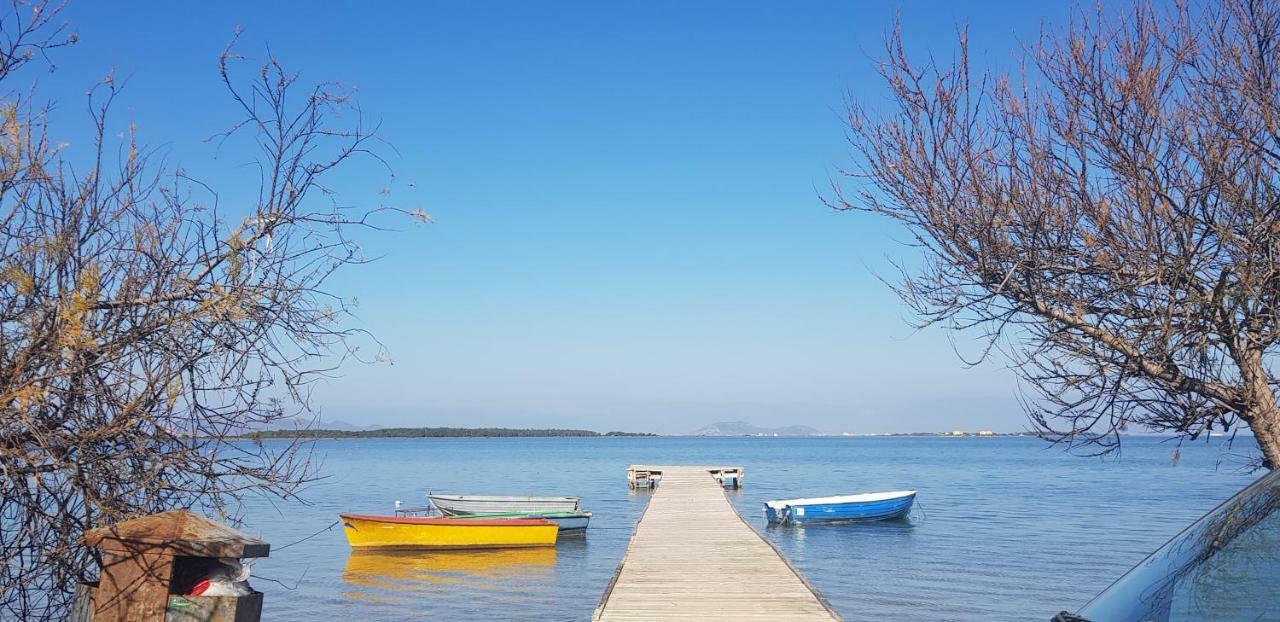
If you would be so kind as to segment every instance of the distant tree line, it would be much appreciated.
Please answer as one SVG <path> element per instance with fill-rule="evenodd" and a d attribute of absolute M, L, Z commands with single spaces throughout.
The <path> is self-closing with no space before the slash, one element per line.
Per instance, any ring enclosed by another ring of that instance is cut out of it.
<path fill-rule="evenodd" d="M 258 431 L 242 435 L 243 438 L 255 439 L 334 438 L 484 438 L 507 437 L 591 437 L 614 436 L 656 436 L 655 434 L 614 431 L 603 433 L 588 430 L 566 429 L 518 429 L 504 428 L 402 427 L 371 430 L 340 430 L 318 429 L 274 430 Z"/>

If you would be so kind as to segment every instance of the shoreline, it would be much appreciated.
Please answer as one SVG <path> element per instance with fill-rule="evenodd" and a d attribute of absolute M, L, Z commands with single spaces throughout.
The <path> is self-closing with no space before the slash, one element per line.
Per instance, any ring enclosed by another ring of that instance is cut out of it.
<path fill-rule="evenodd" d="M 756 434 L 728 435 L 665 434 L 629 432 L 595 432 L 575 430 L 555 430 L 533 429 L 511 429 L 511 433 L 489 433 L 487 429 L 474 429 L 474 433 L 459 434 L 443 432 L 447 428 L 422 428 L 426 433 L 401 433 L 402 428 L 395 428 L 384 434 L 382 430 L 351 431 L 335 430 L 275 430 L 242 434 L 231 438 L 238 440 L 360 440 L 397 439 L 480 439 L 513 438 L 535 439 L 540 438 L 583 438 L 587 439 L 618 438 L 722 439 L 862 439 L 885 438 L 945 438 L 949 439 L 972 438 L 1038 438 L 1035 434 L 1026 432 L 1004 433 L 968 433 L 958 434 L 950 432 L 878 433 L 856 434 L 770 435 Z M 1127 438 L 1175 438 L 1176 435 L 1152 433 L 1131 433 L 1120 436 Z M 1213 439 L 1226 438 L 1231 435 L 1212 435 Z M 1241 434 L 1236 438 L 1247 438 L 1252 436 Z"/>
<path fill-rule="evenodd" d="M 841 434 L 789 435 L 707 435 L 616 432 L 585 434 L 423 434 L 404 435 L 400 434 L 378 434 L 374 431 L 351 433 L 327 430 L 309 431 L 297 431 L 273 430 L 265 433 L 247 433 L 232 437 L 241 440 L 342 440 L 407 439 L 474 439 L 519 438 L 531 439 L 542 438 L 580 438 L 589 439 L 612 438 L 668 438 L 691 439 L 782 439 L 925 438 L 1001 438 L 1022 437 L 1035 438 L 1035 434 L 1023 433 L 1005 433 L 981 435 L 975 434 L 955 435 L 948 433 Z M 1158 436 L 1154 435 L 1133 435 L 1138 436 Z"/>

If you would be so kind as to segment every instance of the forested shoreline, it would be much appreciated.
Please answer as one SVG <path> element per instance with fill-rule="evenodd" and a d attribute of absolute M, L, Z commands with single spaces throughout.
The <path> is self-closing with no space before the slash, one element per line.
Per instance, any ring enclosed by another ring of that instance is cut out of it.
<path fill-rule="evenodd" d="M 401 427 L 369 430 L 299 429 L 257 431 L 240 435 L 244 438 L 256 439 L 299 438 L 489 438 L 516 437 L 594 437 L 617 436 L 656 436 L 655 434 L 612 431 L 603 433 L 588 430 L 566 429 L 467 428 L 445 427 Z"/>

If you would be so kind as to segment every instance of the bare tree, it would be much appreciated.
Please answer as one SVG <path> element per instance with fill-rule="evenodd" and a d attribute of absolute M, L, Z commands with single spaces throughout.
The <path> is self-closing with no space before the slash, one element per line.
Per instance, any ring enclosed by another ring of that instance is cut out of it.
<path fill-rule="evenodd" d="M 221 76 L 240 121 L 218 141 L 238 141 L 257 151 L 256 201 L 223 208 L 210 187 L 171 167 L 139 143 L 132 130 L 117 136 L 110 112 L 118 87 L 108 78 L 89 94 L 96 145 L 89 158 L 74 158 L 50 143 L 44 112 L 17 95 L 7 95 L 0 118 L 0 442 L 0 619 L 43 620 L 64 617 L 70 588 L 93 573 L 93 560 L 78 540 L 86 529 L 151 512 L 196 505 L 210 512 L 229 512 L 240 495 L 254 491 L 289 498 L 313 473 L 300 445 L 240 442 L 233 436 L 306 411 L 309 386 L 354 353 L 354 331 L 344 322 L 349 302 L 324 290 L 326 278 L 341 266 L 364 261 L 357 245 L 347 236 L 351 229 L 371 226 L 370 216 L 389 207 L 359 208 L 343 205 L 326 183 L 329 173 L 355 156 L 377 157 L 372 129 L 338 86 L 304 87 L 273 58 L 243 80 L 234 71 L 240 59 L 228 49 L 220 61 Z M 0 85 L 19 64 L 65 42 L 49 4 L 16 2 L 0 24 Z"/>
<path fill-rule="evenodd" d="M 1049 439 L 1106 452 L 1119 447 L 1120 433 L 1135 425 L 1194 438 L 1213 430 L 1253 429 L 1265 468 L 1280 467 L 1280 412 L 1271 365 L 1280 333 L 1280 5 L 1274 0 L 1227 0 L 1154 6 L 1141 1 L 1123 14 L 1078 10 L 1063 33 L 1045 32 L 1021 53 L 1021 65 L 1014 75 L 974 72 L 964 32 L 953 62 L 911 62 L 895 27 L 881 71 L 893 100 L 887 111 L 856 100 L 848 108 L 849 136 L 858 163 L 846 174 L 857 183 L 835 184 L 832 206 L 878 213 L 902 224 L 924 256 L 921 265 L 905 268 L 897 292 L 925 325 L 939 323 L 981 335 L 986 344 L 973 363 L 1001 349 L 1030 391 L 1023 402 L 1037 431 Z"/>

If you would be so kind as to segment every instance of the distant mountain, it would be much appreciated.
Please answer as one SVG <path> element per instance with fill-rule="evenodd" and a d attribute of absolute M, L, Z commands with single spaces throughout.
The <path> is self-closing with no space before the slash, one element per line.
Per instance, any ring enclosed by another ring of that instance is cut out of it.
<path fill-rule="evenodd" d="M 823 434 L 818 430 L 810 426 L 796 425 L 774 428 L 759 427 L 743 421 L 734 421 L 730 422 L 718 422 L 690 433 L 695 436 L 815 436 Z"/>
<path fill-rule="evenodd" d="M 306 429 L 317 429 L 347 431 L 369 431 L 382 429 L 382 426 L 374 425 L 358 425 L 341 420 L 315 419 L 307 417 L 290 417 L 270 422 L 271 430 Z"/>

